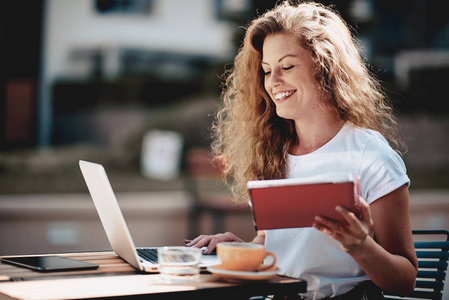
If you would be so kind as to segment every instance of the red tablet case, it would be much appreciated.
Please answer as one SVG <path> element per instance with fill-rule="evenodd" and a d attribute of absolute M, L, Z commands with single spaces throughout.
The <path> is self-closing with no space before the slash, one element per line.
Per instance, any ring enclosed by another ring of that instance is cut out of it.
<path fill-rule="evenodd" d="M 297 182 L 293 179 L 253 181 L 248 183 L 248 188 L 251 200 L 254 223 L 257 230 L 288 228 L 311 227 L 315 221 L 315 216 L 320 215 L 335 220 L 346 223 L 345 219 L 335 210 L 336 205 L 341 205 L 358 215 L 359 209 L 358 205 L 359 197 L 359 186 L 357 178 L 353 179 L 353 176 L 348 174 L 344 177 L 339 176 L 335 181 L 331 180 L 316 183 L 316 179 L 309 184 L 302 179 Z"/>

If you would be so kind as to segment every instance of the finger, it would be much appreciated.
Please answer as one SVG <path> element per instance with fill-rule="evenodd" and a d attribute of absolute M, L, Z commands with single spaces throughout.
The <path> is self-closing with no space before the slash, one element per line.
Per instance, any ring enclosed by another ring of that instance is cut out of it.
<path fill-rule="evenodd" d="M 197 247 L 201 248 L 203 246 L 204 242 L 204 240 L 208 240 L 212 239 L 208 236 L 204 235 L 201 235 L 199 236 L 191 241 L 191 242 L 186 245 L 186 246 L 191 247 Z M 199 246 L 200 245 L 202 246 Z"/>
<path fill-rule="evenodd" d="M 194 244 L 204 236 L 199 236 L 197 237 L 192 240 L 183 240 L 185 241 L 185 245 L 188 246 L 192 246 Z"/>
<path fill-rule="evenodd" d="M 314 228 L 335 239 L 339 241 L 343 239 L 342 238 L 343 236 L 339 233 L 334 231 L 322 224 L 316 223 L 313 224 L 313 228 Z"/>
<path fill-rule="evenodd" d="M 211 237 L 206 237 L 204 238 L 199 241 L 194 245 L 192 247 L 198 248 L 202 248 L 205 247 L 209 248 L 210 243 L 213 238 Z"/>
<path fill-rule="evenodd" d="M 329 230 L 333 232 L 342 232 L 344 229 L 342 225 L 337 222 L 331 221 L 330 219 L 320 216 L 316 216 L 314 220 L 322 225 L 323 225 Z"/>
<path fill-rule="evenodd" d="M 227 233 L 223 234 L 218 234 L 212 237 L 212 238 L 209 243 L 207 252 L 212 252 L 216 247 L 217 244 L 221 242 L 231 242 L 235 241 L 235 240 L 232 234 L 228 234 Z"/>
<path fill-rule="evenodd" d="M 325 232 L 325 231 L 327 228 L 323 225 L 320 223 L 313 223 L 312 227 L 320 231 Z"/>
<path fill-rule="evenodd" d="M 361 220 L 371 220 L 371 211 L 369 207 L 369 204 L 361 197 L 359 197 L 360 209 L 361 217 L 360 215 Z"/>
<path fill-rule="evenodd" d="M 212 247 L 208 246 L 208 248 L 207 246 L 204 252 L 202 253 L 206 255 L 213 253 L 212 252 L 215 248 L 216 247 Z"/>
<path fill-rule="evenodd" d="M 336 206 L 335 210 L 342 215 L 347 222 L 349 226 L 353 226 L 361 224 L 360 223 L 360 221 L 356 215 L 352 212 L 340 205 L 339 205 L 337 206 Z"/>
<path fill-rule="evenodd" d="M 209 244 L 205 253 L 208 254 L 210 254 L 216 247 L 216 246 L 220 241 L 221 240 L 213 239 L 212 239 Z"/>
<path fill-rule="evenodd" d="M 336 210 L 343 215 L 349 226 L 346 227 L 346 232 L 350 233 L 354 238 L 359 239 L 364 238 L 371 230 L 372 225 L 372 221 L 370 215 L 370 210 L 369 206 L 365 201 L 366 205 L 360 217 L 363 219 L 360 219 L 352 212 L 348 210 L 343 207 L 339 206 L 336 207 Z M 366 215 L 368 215 L 367 220 L 364 219 Z M 364 210 L 367 209 L 367 212 Z"/>

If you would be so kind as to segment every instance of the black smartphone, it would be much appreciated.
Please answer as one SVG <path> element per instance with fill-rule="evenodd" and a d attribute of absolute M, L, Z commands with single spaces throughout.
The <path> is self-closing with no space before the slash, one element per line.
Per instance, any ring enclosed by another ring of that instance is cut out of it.
<path fill-rule="evenodd" d="M 22 256 L 18 257 L 4 257 L 0 260 L 4 263 L 26 268 L 41 272 L 54 272 L 63 271 L 86 270 L 98 269 L 98 264 L 91 263 L 77 260 L 65 257 L 57 256 Z"/>

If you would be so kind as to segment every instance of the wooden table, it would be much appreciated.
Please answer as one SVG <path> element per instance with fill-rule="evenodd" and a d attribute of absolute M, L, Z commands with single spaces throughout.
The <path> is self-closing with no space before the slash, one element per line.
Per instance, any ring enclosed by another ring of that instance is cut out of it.
<path fill-rule="evenodd" d="M 43 273 L 0 263 L 0 300 L 11 299 L 144 299 L 247 299 L 253 296 L 270 295 L 285 296 L 295 299 L 298 293 L 306 292 L 306 282 L 300 279 L 275 276 L 265 281 L 228 282 L 210 273 L 202 273 L 198 282 L 186 284 L 166 284 L 162 282 L 159 274 L 141 274 L 111 251 L 100 252 L 64 253 L 59 255 L 99 264 L 99 268 L 95 270 Z"/>

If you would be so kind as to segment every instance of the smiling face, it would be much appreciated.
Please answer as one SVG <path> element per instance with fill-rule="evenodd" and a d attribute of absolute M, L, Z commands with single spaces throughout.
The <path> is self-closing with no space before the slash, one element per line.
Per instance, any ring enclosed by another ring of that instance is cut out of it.
<path fill-rule="evenodd" d="M 302 46 L 299 39 L 295 36 L 291 34 L 273 34 L 267 36 L 264 41 L 263 47 L 262 68 L 265 74 L 264 86 L 268 94 L 276 105 L 276 112 L 280 117 L 297 121 L 307 118 L 314 118 L 319 111 L 318 104 L 320 92 L 318 84 L 314 76 L 314 64 L 311 58 L 310 52 Z"/>

